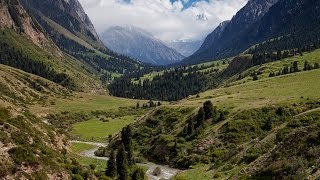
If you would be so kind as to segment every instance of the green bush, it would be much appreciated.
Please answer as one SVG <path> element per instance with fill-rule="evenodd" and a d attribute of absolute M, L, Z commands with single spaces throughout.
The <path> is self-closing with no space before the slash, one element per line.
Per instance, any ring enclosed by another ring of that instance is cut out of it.
<path fill-rule="evenodd" d="M 84 179 L 81 175 L 77 174 L 73 174 L 75 175 L 72 175 L 72 180 L 84 180 Z"/>
<path fill-rule="evenodd" d="M 30 149 L 23 147 L 18 146 L 18 147 L 11 148 L 8 152 L 10 156 L 16 164 L 20 165 L 24 163 L 27 165 L 37 165 L 38 163 L 38 161 L 34 154 Z"/>

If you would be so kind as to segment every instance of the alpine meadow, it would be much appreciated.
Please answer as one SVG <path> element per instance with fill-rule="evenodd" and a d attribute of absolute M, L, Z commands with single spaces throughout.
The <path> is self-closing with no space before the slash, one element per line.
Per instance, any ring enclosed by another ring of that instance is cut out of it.
<path fill-rule="evenodd" d="M 100 0 L 0 0 L 0 180 L 194 180 L 241 180 L 304 180 L 320 180 L 320 0 Z"/>

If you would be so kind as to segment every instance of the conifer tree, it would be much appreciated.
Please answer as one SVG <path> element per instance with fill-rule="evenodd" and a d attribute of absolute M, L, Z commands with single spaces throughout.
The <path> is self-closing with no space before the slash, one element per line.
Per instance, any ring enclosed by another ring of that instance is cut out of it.
<path fill-rule="evenodd" d="M 133 166 L 135 162 L 134 161 L 133 153 L 132 140 L 132 128 L 129 124 L 129 126 L 123 128 L 122 133 L 121 131 L 122 137 L 122 142 L 124 146 L 125 150 L 127 153 L 127 157 L 128 163 L 131 167 L 132 164 Z"/>
<path fill-rule="evenodd" d="M 121 145 L 118 150 L 116 157 L 117 170 L 118 178 L 120 180 L 127 180 L 128 178 L 128 164 L 125 150 L 123 145 L 121 143 Z"/>
<path fill-rule="evenodd" d="M 203 109 L 205 113 L 205 119 L 209 119 L 214 117 L 214 109 L 213 105 L 211 101 L 206 101 L 203 105 Z"/>
<path fill-rule="evenodd" d="M 199 112 L 198 110 L 197 121 L 197 125 L 196 123 L 197 127 L 203 126 L 202 125 L 204 124 L 205 118 L 205 112 L 203 107 L 200 107 Z"/>
<path fill-rule="evenodd" d="M 106 176 L 113 178 L 116 177 L 117 173 L 117 167 L 116 162 L 115 151 L 112 151 L 110 155 L 110 157 L 107 163 L 107 167 L 106 172 L 105 171 Z"/>
<path fill-rule="evenodd" d="M 298 61 L 295 61 L 294 60 L 293 65 L 294 72 L 299 72 Z"/>

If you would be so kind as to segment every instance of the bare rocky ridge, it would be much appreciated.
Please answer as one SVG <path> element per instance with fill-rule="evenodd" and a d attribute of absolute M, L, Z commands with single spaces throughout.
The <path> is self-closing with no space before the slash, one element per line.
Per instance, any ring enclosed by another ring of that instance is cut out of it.
<path fill-rule="evenodd" d="M 31 41 L 40 47 L 45 46 L 49 41 L 46 37 L 41 29 L 32 19 L 28 14 L 24 8 L 20 5 L 19 1 L 0 0 L 0 27 L 3 28 L 11 28 L 15 30 L 20 31 L 26 34 Z"/>
<path fill-rule="evenodd" d="M 98 36 L 92 23 L 80 4 L 77 0 L 44 0 L 40 1 L 36 0 L 21 0 L 22 5 L 33 13 L 37 19 L 37 15 L 44 16 L 59 24 L 64 28 L 71 32 L 75 33 L 78 37 L 82 38 L 89 43 L 94 43 L 97 45 L 103 46 Z"/>

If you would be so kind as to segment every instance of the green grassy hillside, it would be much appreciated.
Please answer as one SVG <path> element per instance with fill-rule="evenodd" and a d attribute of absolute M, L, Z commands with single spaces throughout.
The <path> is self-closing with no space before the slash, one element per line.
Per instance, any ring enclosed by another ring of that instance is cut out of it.
<path fill-rule="evenodd" d="M 310 65 L 314 66 L 316 62 L 317 63 L 320 63 L 320 49 L 319 49 L 309 52 L 304 53 L 301 57 L 300 55 L 287 58 L 284 59 L 280 61 L 277 61 L 260 65 L 261 66 L 256 66 L 249 69 L 236 75 L 230 79 L 233 81 L 239 78 L 239 74 L 241 77 L 241 81 L 237 81 L 234 83 L 241 83 L 252 80 L 252 74 L 259 72 L 258 75 L 258 79 L 262 79 L 267 78 L 269 77 L 270 73 L 278 73 L 278 72 L 283 70 L 284 67 L 288 67 L 290 68 L 295 61 L 298 63 L 298 67 L 300 71 L 303 71 L 305 62 L 307 61 Z"/>
<path fill-rule="evenodd" d="M 9 53 L 16 55 L 16 57 L 12 57 L 8 63 L 4 62 L 3 63 L 40 76 L 55 81 L 55 79 L 50 79 L 54 74 L 63 76 L 63 78 L 68 79 L 69 83 L 64 80 L 57 82 L 66 87 L 73 87 L 70 89 L 79 90 L 87 90 L 99 86 L 98 80 L 94 79 L 96 78 L 84 68 L 84 64 L 67 55 L 63 53 L 53 44 L 49 47 L 40 47 L 31 42 L 25 34 L 20 34 L 10 29 L 4 29 L 0 31 L 1 46 L 2 44 L 1 52 L 5 58 Z M 20 66 L 18 60 L 23 59 L 30 61 L 24 66 Z M 44 67 L 36 67 L 40 65 Z M 50 74 L 45 74 L 49 71 Z"/>
<path fill-rule="evenodd" d="M 134 136 L 134 145 L 137 156 L 142 156 L 152 161 L 170 165 L 179 168 L 186 168 L 187 170 L 177 176 L 176 179 L 222 179 L 255 177 L 256 178 L 268 178 L 275 177 L 280 178 L 319 177 L 318 154 L 319 145 L 316 132 L 319 131 L 320 115 L 319 109 L 320 105 L 320 84 L 316 83 L 320 76 L 320 69 L 299 72 L 268 78 L 270 70 L 280 68 L 294 61 L 299 61 L 299 69 L 306 59 L 313 63 L 318 62 L 318 50 L 311 53 L 307 53 L 302 56 L 298 56 L 252 68 L 253 70 L 263 68 L 263 72 L 256 81 L 252 81 L 252 77 L 243 79 L 214 90 L 207 91 L 180 101 L 172 105 L 168 105 L 156 111 L 142 122 L 133 125 Z M 196 128 L 198 107 L 207 101 L 211 101 L 217 107 L 216 116 L 212 119 L 207 119 L 201 127 Z M 195 130 L 190 134 L 190 122 L 194 122 Z"/>

